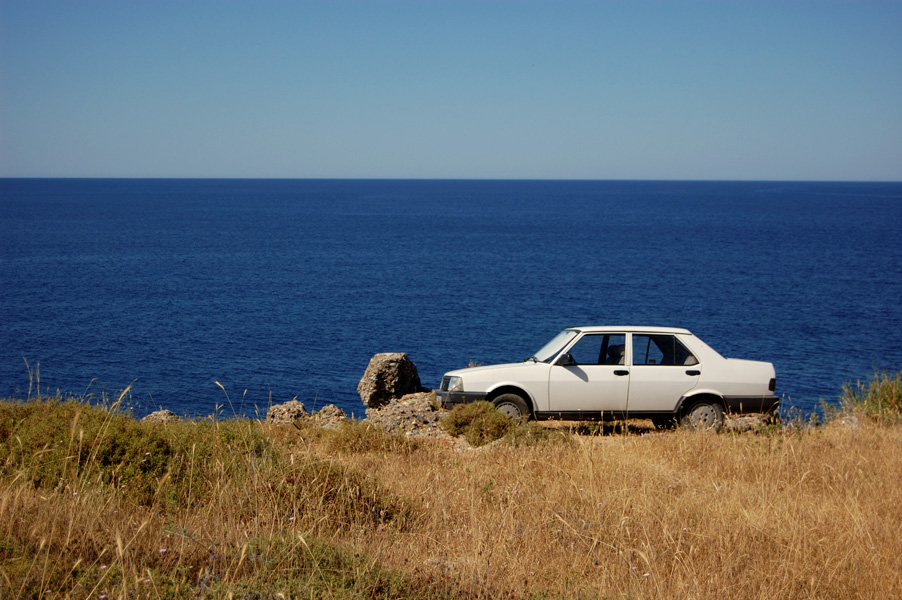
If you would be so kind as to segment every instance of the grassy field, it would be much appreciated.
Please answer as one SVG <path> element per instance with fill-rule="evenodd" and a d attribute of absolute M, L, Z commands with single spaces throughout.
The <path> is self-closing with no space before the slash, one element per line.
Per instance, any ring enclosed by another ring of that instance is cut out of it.
<path fill-rule="evenodd" d="M 870 382 L 845 389 L 844 403 L 818 426 L 787 426 L 736 435 L 679 431 L 582 435 L 517 426 L 499 432 L 501 440 L 468 450 L 437 440 L 418 440 L 385 434 L 359 422 L 335 431 L 235 419 L 143 425 L 112 408 L 97 407 L 75 400 L 46 399 L 0 403 L 0 598 L 530 598 L 902 598 L 902 432 L 898 375 L 877 374 Z"/>

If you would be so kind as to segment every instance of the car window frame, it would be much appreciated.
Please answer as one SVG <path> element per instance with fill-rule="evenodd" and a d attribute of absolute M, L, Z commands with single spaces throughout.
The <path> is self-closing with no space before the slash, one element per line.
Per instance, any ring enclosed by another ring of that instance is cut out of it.
<path fill-rule="evenodd" d="M 574 361 L 573 365 L 577 365 L 582 367 L 589 366 L 624 366 L 626 363 L 626 353 L 628 332 L 610 332 L 606 331 L 602 332 L 587 331 L 572 341 L 561 355 L 570 354 L 573 359 L 571 352 L 579 343 L 589 337 L 597 337 L 604 338 L 599 348 L 599 352 L 595 362 L 589 363 L 583 363 Z M 602 355 L 606 356 L 612 347 L 611 338 L 620 338 L 621 343 L 615 343 L 614 346 L 624 346 L 623 355 L 620 362 L 616 364 L 612 364 L 602 361 Z"/>
<path fill-rule="evenodd" d="M 631 366 L 668 367 L 677 367 L 694 366 L 699 364 L 698 356 L 675 334 L 662 332 L 631 332 L 630 337 L 630 362 Z M 648 363 L 648 346 L 646 347 L 645 358 L 645 362 L 638 363 L 635 361 L 637 348 L 636 345 L 636 337 L 643 337 L 648 338 L 648 345 L 654 342 L 656 349 L 662 353 L 662 363 Z M 687 353 L 682 362 L 678 363 L 676 361 L 677 352 L 674 352 L 674 363 L 664 363 L 663 360 L 667 355 L 660 347 L 655 339 L 664 337 L 670 338 L 675 348 L 677 344 Z M 694 362 L 690 363 L 684 361 L 690 356 L 694 358 Z"/>

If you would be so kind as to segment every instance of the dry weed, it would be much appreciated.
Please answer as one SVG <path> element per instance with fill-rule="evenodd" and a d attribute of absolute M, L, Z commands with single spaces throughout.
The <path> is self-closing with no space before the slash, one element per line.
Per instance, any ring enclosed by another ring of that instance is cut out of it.
<path fill-rule="evenodd" d="M 4 405 L 0 413 L 0 596 L 4 598 L 244 598 L 305 597 L 366 598 L 902 598 L 902 513 L 898 473 L 902 472 L 902 428 L 863 422 L 756 434 L 720 435 L 681 431 L 639 435 L 559 435 L 536 444 L 497 443 L 467 452 L 433 439 L 410 444 L 351 427 L 325 436 L 289 426 L 274 427 L 255 422 L 187 423 L 162 426 L 134 425 L 86 406 L 43 405 L 25 417 Z M 140 448 L 146 440 L 161 457 L 145 464 Z M 104 461 L 102 452 L 120 452 L 124 462 Z"/>
<path fill-rule="evenodd" d="M 388 565 L 423 572 L 462 595 L 474 597 L 590 597 L 797 598 L 900 597 L 902 586 L 894 575 L 902 570 L 902 517 L 896 508 L 902 499 L 897 480 L 902 469 L 901 432 L 871 426 L 855 429 L 833 425 L 802 433 L 731 436 L 678 431 L 646 436 L 577 437 L 578 444 L 519 448 L 497 445 L 463 454 L 436 448 L 429 455 L 389 461 L 363 457 L 356 461 L 397 494 L 420 500 L 426 513 L 420 526 L 409 532 L 390 532 L 377 549 L 370 538 L 368 548 Z"/>

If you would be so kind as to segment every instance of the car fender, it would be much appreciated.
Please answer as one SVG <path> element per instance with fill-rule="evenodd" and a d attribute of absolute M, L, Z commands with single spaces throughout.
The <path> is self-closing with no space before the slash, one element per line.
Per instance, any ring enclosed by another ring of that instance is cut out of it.
<path fill-rule="evenodd" d="M 499 396 L 506 393 L 514 393 L 521 396 L 528 403 L 531 410 L 536 411 L 538 406 L 534 393 L 525 387 L 522 382 L 508 380 L 492 384 L 486 391 L 486 399 L 490 401 Z"/>
<path fill-rule="evenodd" d="M 723 408 L 725 408 L 724 398 L 717 392 L 708 388 L 694 388 L 679 399 L 674 411 L 676 415 L 682 411 L 684 406 L 690 404 L 697 399 L 704 397 L 713 399 L 720 403 Z"/>

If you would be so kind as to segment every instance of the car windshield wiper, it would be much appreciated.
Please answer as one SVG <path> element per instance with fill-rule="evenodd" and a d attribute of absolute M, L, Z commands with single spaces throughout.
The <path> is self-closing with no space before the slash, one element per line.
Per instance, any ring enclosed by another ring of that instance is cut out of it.
<path fill-rule="evenodd" d="M 525 359 L 523 362 L 533 361 L 534 362 L 539 362 L 536 356 L 533 355 Z"/>

